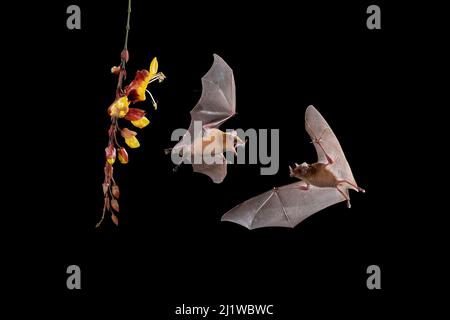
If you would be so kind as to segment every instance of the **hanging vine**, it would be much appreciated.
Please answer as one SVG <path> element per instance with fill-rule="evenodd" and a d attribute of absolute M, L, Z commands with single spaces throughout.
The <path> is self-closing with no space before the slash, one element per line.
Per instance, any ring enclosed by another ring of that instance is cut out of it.
<path fill-rule="evenodd" d="M 124 47 L 120 55 L 120 64 L 111 68 L 111 72 L 118 76 L 117 88 L 114 101 L 109 107 L 107 111 L 111 120 L 111 124 L 108 130 L 108 144 L 105 150 L 105 160 L 103 189 L 104 201 L 102 216 L 96 226 L 99 227 L 103 222 L 107 212 L 111 213 L 111 218 L 114 224 L 118 225 L 119 221 L 117 215 L 119 211 L 119 204 L 120 190 L 118 185 L 114 178 L 114 166 L 117 158 L 121 164 L 126 164 L 129 160 L 129 156 L 125 148 L 121 145 L 117 136 L 119 134 L 129 148 L 138 148 L 140 144 L 137 138 L 137 132 L 126 128 L 119 127 L 119 119 L 130 121 L 132 125 L 140 129 L 146 127 L 150 122 L 146 115 L 146 111 L 138 108 L 134 108 L 129 106 L 146 100 L 147 94 L 150 98 L 155 111 L 157 108 L 157 104 L 153 96 L 147 88 L 149 84 L 156 81 L 161 82 L 166 78 L 162 72 L 158 72 L 158 62 L 156 56 L 151 62 L 148 70 L 141 70 L 137 71 L 134 79 L 125 88 L 122 81 L 126 80 L 126 65 L 129 59 L 128 42 L 128 37 L 130 29 L 131 0 L 128 1 L 127 20 Z"/>

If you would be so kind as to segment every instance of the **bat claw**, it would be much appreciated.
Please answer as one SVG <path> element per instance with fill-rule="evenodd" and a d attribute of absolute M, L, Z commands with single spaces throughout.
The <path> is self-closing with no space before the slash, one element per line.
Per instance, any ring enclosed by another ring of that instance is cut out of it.
<path fill-rule="evenodd" d="M 351 204 L 349 200 L 347 200 L 347 208 L 351 209 L 349 208 L 351 208 Z"/>

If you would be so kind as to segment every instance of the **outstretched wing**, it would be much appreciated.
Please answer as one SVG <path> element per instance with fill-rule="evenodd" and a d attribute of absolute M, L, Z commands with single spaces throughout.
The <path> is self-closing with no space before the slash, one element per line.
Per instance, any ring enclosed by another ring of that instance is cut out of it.
<path fill-rule="evenodd" d="M 191 144 L 194 137 L 201 136 L 202 132 L 199 131 L 203 128 L 218 128 L 224 122 L 235 114 L 236 105 L 235 92 L 235 84 L 233 72 L 226 62 L 218 55 L 214 54 L 214 60 L 213 64 L 207 73 L 202 78 L 202 93 L 200 98 L 196 105 L 191 111 L 191 122 L 188 131 L 189 135 L 185 134 L 183 138 L 174 148 L 176 150 L 185 145 Z M 201 121 L 201 125 L 195 127 L 196 131 L 194 134 L 194 121 Z"/>
<path fill-rule="evenodd" d="M 329 162 L 328 156 L 332 160 L 332 164 L 328 167 L 336 176 L 339 180 L 347 180 L 356 186 L 356 183 L 349 165 L 338 140 L 330 127 L 326 121 L 313 105 L 309 105 L 305 113 L 305 128 L 309 135 L 314 145 L 318 155 L 318 162 L 325 163 Z M 356 190 L 353 186 L 352 188 Z"/>
<path fill-rule="evenodd" d="M 310 186 L 308 190 L 302 190 L 301 187 L 307 185 L 303 182 L 298 182 L 278 188 L 275 188 L 250 199 L 238 205 L 223 215 L 220 221 L 227 221 L 239 224 L 249 229 L 274 226 L 275 227 L 288 227 L 292 228 L 311 215 L 329 206 L 345 200 L 345 198 L 334 188 L 321 188 Z"/>
<path fill-rule="evenodd" d="M 197 104 L 191 111 L 191 123 L 190 127 L 192 127 L 194 121 L 202 121 L 204 127 L 213 128 L 218 128 L 222 123 L 235 114 L 235 85 L 233 71 L 223 59 L 215 53 L 213 64 L 207 73 L 202 78 L 202 94 Z"/>

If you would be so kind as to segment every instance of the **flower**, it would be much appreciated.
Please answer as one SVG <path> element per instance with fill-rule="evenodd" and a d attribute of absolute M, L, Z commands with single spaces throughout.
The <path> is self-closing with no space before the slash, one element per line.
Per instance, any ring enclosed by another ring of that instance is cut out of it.
<path fill-rule="evenodd" d="M 126 114 L 124 118 L 127 120 L 132 121 L 140 120 L 146 113 L 144 110 L 136 108 L 129 108 L 129 110 L 127 114 Z"/>
<path fill-rule="evenodd" d="M 128 162 L 128 155 L 126 149 L 121 147 L 117 150 L 118 156 L 119 161 L 123 164 L 129 163 Z"/>
<path fill-rule="evenodd" d="M 126 120 L 130 120 L 133 125 L 139 128 L 143 128 L 149 124 L 151 122 L 143 115 L 145 115 L 145 111 L 140 109 L 134 108 L 129 108 L 129 110 L 125 117 Z"/>
<path fill-rule="evenodd" d="M 110 107 L 109 106 L 108 112 L 110 116 L 115 117 L 123 118 L 128 113 L 129 109 L 129 103 L 127 96 L 123 96 L 115 100 Z"/>
<path fill-rule="evenodd" d="M 131 148 L 137 148 L 141 145 L 136 137 L 137 133 L 134 131 L 125 128 L 121 130 L 121 134 L 123 138 L 124 138 L 127 145 Z"/>
<path fill-rule="evenodd" d="M 136 72 L 135 79 L 125 88 L 125 92 L 129 100 L 133 103 L 146 100 L 146 95 L 145 95 L 148 84 L 154 79 L 157 78 L 161 81 L 166 77 L 162 73 L 158 73 L 158 62 L 156 56 L 152 61 L 150 65 L 149 70 L 140 70 Z M 154 105 L 156 103 L 153 101 Z"/>
<path fill-rule="evenodd" d="M 105 148 L 105 154 L 107 162 L 111 165 L 115 162 L 116 156 L 116 150 L 113 145 L 109 144 L 107 148 Z"/>
<path fill-rule="evenodd" d="M 145 116 L 140 119 L 135 121 L 131 121 L 132 124 L 137 127 L 141 129 L 147 126 L 150 122 Z"/>

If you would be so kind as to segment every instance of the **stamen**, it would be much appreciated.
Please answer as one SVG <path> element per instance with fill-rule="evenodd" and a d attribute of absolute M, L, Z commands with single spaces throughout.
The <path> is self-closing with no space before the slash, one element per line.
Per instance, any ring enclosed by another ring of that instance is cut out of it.
<path fill-rule="evenodd" d="M 152 95 L 148 89 L 146 89 L 146 91 L 149 95 L 152 101 L 154 109 L 156 110 L 157 108 L 157 104 L 155 100 Z"/>
<path fill-rule="evenodd" d="M 159 80 L 159 82 L 162 82 L 166 77 L 162 72 L 158 72 L 148 83 L 149 84 L 157 80 Z"/>

